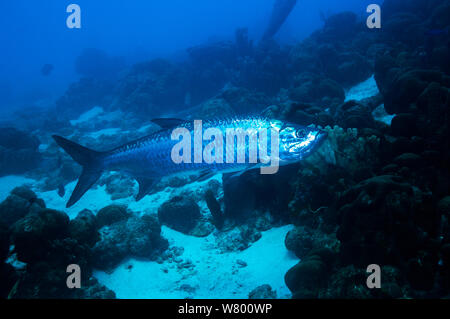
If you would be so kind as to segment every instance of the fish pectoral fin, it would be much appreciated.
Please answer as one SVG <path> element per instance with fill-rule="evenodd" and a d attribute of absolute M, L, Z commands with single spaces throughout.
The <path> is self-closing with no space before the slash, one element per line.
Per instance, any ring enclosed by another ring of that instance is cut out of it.
<path fill-rule="evenodd" d="M 257 168 L 261 167 L 261 165 L 260 164 L 256 164 L 251 166 L 246 169 L 241 170 L 235 173 L 231 173 L 233 174 L 228 177 L 231 178 L 238 178 L 245 174 L 246 173 L 250 171 L 252 171 Z"/>
<path fill-rule="evenodd" d="M 154 179 L 144 178 L 136 178 L 137 181 L 139 185 L 139 190 L 137 195 L 136 196 L 136 201 L 139 201 L 148 194 L 151 189 L 155 183 L 155 181 Z"/>
<path fill-rule="evenodd" d="M 197 180 L 198 181 L 204 181 L 209 179 L 214 176 L 216 172 L 212 170 L 208 169 L 201 171 Z"/>
<path fill-rule="evenodd" d="M 151 122 L 159 126 L 164 129 L 169 129 L 174 128 L 180 126 L 185 123 L 186 123 L 186 120 L 179 119 L 173 118 L 155 118 L 157 119 L 152 119 Z"/>
<path fill-rule="evenodd" d="M 237 178 L 241 176 L 246 172 L 248 171 L 246 170 L 242 170 L 240 171 L 239 171 L 230 175 L 230 178 Z"/>

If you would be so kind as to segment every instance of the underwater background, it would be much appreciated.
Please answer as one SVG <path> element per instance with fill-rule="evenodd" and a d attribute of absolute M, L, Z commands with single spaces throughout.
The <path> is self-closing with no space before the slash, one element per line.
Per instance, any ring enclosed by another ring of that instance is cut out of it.
<path fill-rule="evenodd" d="M 0 102 L 0 298 L 340 298 L 444 298 L 450 296 L 450 189 L 449 185 L 450 45 L 450 1 L 444 0 L 334 0 L 155 1 L 74 1 L 81 9 L 81 28 L 68 28 L 67 1 L 1 1 Z M 256 116 L 319 128 L 328 134 L 326 140 L 307 158 L 281 168 L 276 175 L 261 175 L 253 169 L 239 176 L 220 174 L 205 176 L 181 174 L 155 182 L 137 202 L 138 184 L 135 179 L 119 172 L 104 172 L 96 183 L 73 205 L 66 207 L 83 169 L 51 137 L 57 134 L 96 151 L 107 151 L 160 130 L 152 118 L 209 119 Z M 81 270 L 81 289 L 67 287 L 67 265 L 78 264 Z M 369 28 L 367 6 L 375 2 L 381 6 L 381 28 Z M 375 264 L 381 267 L 381 288 L 369 289 L 367 266 Z"/>

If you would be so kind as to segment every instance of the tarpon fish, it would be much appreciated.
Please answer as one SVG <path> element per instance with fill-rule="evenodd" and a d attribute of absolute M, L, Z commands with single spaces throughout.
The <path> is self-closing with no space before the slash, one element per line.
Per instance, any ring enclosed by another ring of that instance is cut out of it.
<path fill-rule="evenodd" d="M 297 1 L 298 0 L 276 0 L 273 8 L 269 24 L 263 36 L 262 41 L 267 40 L 273 37 L 279 30 L 295 6 Z"/>
<path fill-rule="evenodd" d="M 276 161 L 281 166 L 300 161 L 316 149 L 327 136 L 326 132 L 314 127 L 307 127 L 275 120 L 253 117 L 255 118 L 235 118 L 203 121 L 200 134 L 201 142 L 196 144 L 195 140 L 199 130 L 196 126 L 196 121 L 187 121 L 175 119 L 156 119 L 151 121 L 161 127 L 159 131 L 106 152 L 100 152 L 88 149 L 76 143 L 55 135 L 53 137 L 57 144 L 61 147 L 78 163 L 83 166 L 83 170 L 76 186 L 66 206 L 69 207 L 76 203 L 83 195 L 99 178 L 104 171 L 117 171 L 127 174 L 136 179 L 139 185 L 139 191 L 135 200 L 140 200 L 150 191 L 153 184 L 162 178 L 169 177 L 185 173 L 199 173 L 201 178 L 207 178 L 218 173 L 232 173 L 238 175 L 248 170 L 264 166 L 261 160 L 257 163 L 249 161 L 251 152 L 250 141 L 255 131 L 259 132 L 268 131 L 267 143 L 273 146 L 271 142 L 276 135 L 278 148 L 266 153 L 267 157 L 277 156 Z M 200 152 L 206 151 L 206 146 L 218 140 L 218 135 L 210 136 L 208 141 L 203 136 L 208 131 L 214 130 L 224 137 L 232 131 L 242 130 L 250 133 L 246 137 L 249 142 L 239 143 L 233 136 L 233 142 L 221 145 L 223 151 L 215 150 L 214 156 L 231 151 L 232 156 L 242 151 L 248 159 L 242 162 L 225 160 L 203 161 L 186 161 L 180 162 L 174 161 L 173 153 L 177 146 L 187 141 L 180 141 L 180 137 L 174 139 L 174 132 L 179 130 L 191 134 L 194 138 L 194 143 L 189 145 L 189 154 L 197 154 L 195 148 L 200 146 Z M 258 132 L 257 154 L 262 154 L 261 134 Z"/>

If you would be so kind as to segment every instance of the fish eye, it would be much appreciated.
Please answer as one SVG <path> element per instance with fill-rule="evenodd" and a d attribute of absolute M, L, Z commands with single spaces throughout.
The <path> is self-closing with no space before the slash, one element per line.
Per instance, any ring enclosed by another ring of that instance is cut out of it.
<path fill-rule="evenodd" d="M 306 130 L 302 128 L 300 128 L 296 130 L 295 135 L 298 138 L 304 138 L 306 135 Z"/>

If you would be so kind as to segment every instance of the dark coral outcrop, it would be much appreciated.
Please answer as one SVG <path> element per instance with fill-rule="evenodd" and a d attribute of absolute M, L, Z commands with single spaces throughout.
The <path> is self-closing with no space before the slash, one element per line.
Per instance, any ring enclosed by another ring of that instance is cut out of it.
<path fill-rule="evenodd" d="M 146 214 L 141 217 L 133 216 L 126 219 L 122 219 L 110 224 L 106 225 L 99 229 L 100 237 L 92 249 L 93 257 L 92 264 L 95 268 L 107 270 L 111 270 L 121 262 L 125 257 L 136 257 L 150 259 L 156 259 L 159 253 L 165 250 L 168 246 L 167 240 L 161 237 L 161 227 L 156 217 L 151 215 Z"/>
<path fill-rule="evenodd" d="M 22 174 L 31 171 L 39 166 L 41 158 L 39 151 L 39 147 L 40 143 L 38 138 L 29 133 L 10 127 L 2 127 L 0 130 L 0 176 L 15 174 Z"/>

